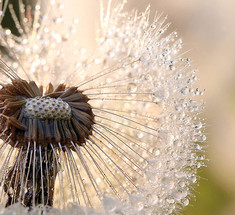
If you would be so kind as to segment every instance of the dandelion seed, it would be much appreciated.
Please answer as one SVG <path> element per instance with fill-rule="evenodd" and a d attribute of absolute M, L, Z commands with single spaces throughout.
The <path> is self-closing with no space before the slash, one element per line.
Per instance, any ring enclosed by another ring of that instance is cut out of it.
<path fill-rule="evenodd" d="M 107 11 L 101 10 L 101 29 L 97 47 L 92 56 L 84 59 L 84 51 L 73 38 L 77 22 L 67 25 L 63 15 L 63 5 L 59 0 L 49 2 L 45 10 L 45 1 L 38 1 L 34 8 L 19 1 L 20 9 L 18 17 L 13 6 L 7 1 L 0 3 L 2 10 L 1 21 L 8 7 L 19 36 L 17 36 L 8 29 L 0 28 L 2 48 L 0 66 L 0 136 L 2 140 L 0 147 L 0 174 L 1 188 L 0 201 L 6 208 L 1 211 L 13 211 L 42 210 L 46 213 L 78 214 L 171 214 L 188 205 L 191 197 L 191 187 L 197 180 L 197 169 L 204 165 L 204 156 L 198 154 L 202 150 L 206 137 L 203 132 L 204 123 L 197 115 L 203 110 L 203 103 L 193 98 L 203 93 L 197 88 L 193 90 L 193 85 L 196 81 L 195 70 L 191 70 L 189 58 L 182 58 L 180 51 L 182 43 L 175 32 L 166 35 L 167 25 L 162 15 L 156 15 L 152 24 L 149 23 L 149 7 L 143 14 L 123 12 L 124 3 L 115 5 L 110 1 Z"/>

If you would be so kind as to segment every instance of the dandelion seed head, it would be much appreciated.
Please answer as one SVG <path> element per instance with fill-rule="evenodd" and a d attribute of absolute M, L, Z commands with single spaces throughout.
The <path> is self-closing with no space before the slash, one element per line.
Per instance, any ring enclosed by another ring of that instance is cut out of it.
<path fill-rule="evenodd" d="M 17 143 L 17 147 L 22 147 L 27 148 L 28 143 L 33 147 L 34 143 L 45 146 L 52 144 L 57 148 L 59 142 L 62 146 L 67 145 L 70 149 L 71 145 L 71 141 L 75 144 L 82 145 L 87 137 L 91 134 L 92 125 L 94 116 L 90 106 L 87 102 L 89 99 L 74 87 L 66 88 L 65 84 L 60 84 L 55 90 L 52 84 L 48 85 L 44 96 L 43 93 L 43 88 L 38 88 L 35 82 L 29 82 L 15 78 L 15 80 L 12 80 L 12 84 L 8 84 L 2 87 L 0 91 L 1 111 L 2 120 L 1 122 L 2 128 L 1 128 L 3 139 L 9 139 L 9 144 L 13 146 Z M 13 73 L 16 77 L 18 76 Z"/>
<path fill-rule="evenodd" d="M 42 119 L 70 119 L 71 117 L 71 107 L 65 102 L 61 100 L 63 99 L 45 98 L 35 97 L 37 98 L 27 99 L 26 98 L 26 103 L 23 111 L 25 112 L 26 116 L 34 118 L 34 117 Z"/>
<path fill-rule="evenodd" d="M 96 48 L 90 57 L 85 57 L 84 48 L 79 47 L 73 36 L 76 31 L 77 21 L 67 25 L 63 15 L 63 7 L 60 1 L 51 1 L 47 8 L 38 3 L 33 11 L 21 4 L 23 21 L 18 23 L 18 31 L 22 32 L 19 38 L 6 29 L 1 28 L 2 42 L 8 55 L 2 53 L 2 57 L 0 78 L 2 87 L 0 93 L 2 112 L 1 121 L 1 137 L 4 141 L 1 148 L 3 159 L 0 175 L 3 181 L 5 196 L 8 196 L 7 205 L 11 211 L 17 201 L 25 206 L 35 208 L 38 201 L 41 205 L 55 206 L 47 214 L 54 213 L 58 207 L 60 212 L 71 214 L 77 211 L 82 214 L 169 214 L 176 213 L 183 207 L 188 206 L 192 195 L 192 186 L 197 183 L 197 170 L 204 166 L 203 143 L 207 140 L 204 131 L 204 123 L 199 115 L 203 110 L 204 103 L 197 98 L 204 93 L 193 85 L 197 82 L 196 70 L 192 69 L 190 59 L 182 54 L 182 40 L 178 37 L 176 32 L 168 33 L 169 24 L 166 24 L 166 18 L 160 14 L 156 15 L 151 24 L 149 20 L 150 8 L 142 13 L 123 11 L 124 4 L 112 5 L 105 13 L 103 7 L 101 11 L 101 24 Z"/>

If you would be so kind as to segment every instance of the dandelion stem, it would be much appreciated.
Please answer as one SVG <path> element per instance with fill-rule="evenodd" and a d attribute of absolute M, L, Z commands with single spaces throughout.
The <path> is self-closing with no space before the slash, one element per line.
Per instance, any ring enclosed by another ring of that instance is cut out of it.
<path fill-rule="evenodd" d="M 28 150 L 28 147 L 24 147 L 24 149 L 19 151 L 17 157 L 14 164 L 7 173 L 4 185 L 4 192 L 7 194 L 8 198 L 5 208 L 19 201 L 23 206 L 30 208 L 40 205 L 47 206 L 53 206 L 54 190 L 56 177 L 58 172 L 58 168 L 53 157 L 53 151 L 51 147 L 44 148 L 41 146 L 35 146 L 34 149 Z M 22 173 L 22 169 L 24 170 Z"/>

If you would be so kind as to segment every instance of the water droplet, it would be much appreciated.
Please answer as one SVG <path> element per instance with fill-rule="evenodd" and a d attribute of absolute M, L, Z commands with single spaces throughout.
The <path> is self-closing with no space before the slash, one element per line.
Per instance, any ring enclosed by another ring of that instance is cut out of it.
<path fill-rule="evenodd" d="M 197 169 L 201 167 L 201 163 L 197 162 L 196 162 L 194 166 L 196 167 L 194 168 L 198 168 Z"/>
<path fill-rule="evenodd" d="M 182 180 L 179 184 L 179 186 L 183 188 L 184 186 L 185 188 L 185 182 L 183 181 Z"/>
<path fill-rule="evenodd" d="M 198 160 L 203 160 L 201 161 L 205 160 L 205 156 L 203 155 L 198 155 Z"/>
<path fill-rule="evenodd" d="M 195 129 L 201 129 L 202 127 L 202 123 L 199 121 L 195 122 L 194 121 L 194 125 Z"/>
<path fill-rule="evenodd" d="M 177 147 L 179 147 L 183 144 L 182 143 L 179 139 L 175 139 L 173 142 L 173 145 Z"/>
<path fill-rule="evenodd" d="M 150 81 L 152 80 L 152 77 L 149 73 L 145 75 L 144 78 L 145 80 Z"/>
<path fill-rule="evenodd" d="M 194 149 L 199 150 L 201 150 L 201 146 L 198 144 L 194 144 Z"/>
<path fill-rule="evenodd" d="M 172 71 L 173 71 L 177 68 L 173 65 L 169 65 L 169 69 Z"/>
<path fill-rule="evenodd" d="M 144 135 L 143 132 L 138 132 L 137 136 L 138 136 L 139 139 L 143 138 Z"/>
<path fill-rule="evenodd" d="M 8 36 L 12 33 L 11 32 L 8 28 L 5 32 L 6 36 Z"/>
<path fill-rule="evenodd" d="M 189 92 L 190 91 L 189 88 L 185 87 L 186 88 L 181 89 L 181 93 L 184 95 L 187 95 Z"/>
<path fill-rule="evenodd" d="M 158 148 L 154 148 L 152 151 L 152 152 L 155 156 L 159 156 L 160 154 L 160 149 Z"/>
<path fill-rule="evenodd" d="M 173 198 L 169 198 L 165 200 L 167 201 L 167 202 L 171 204 L 174 204 L 175 200 Z"/>
<path fill-rule="evenodd" d="M 127 89 L 128 91 L 133 93 L 136 92 L 137 88 L 137 85 L 134 83 L 129 83 L 127 87 Z"/>
<path fill-rule="evenodd" d="M 204 142 L 204 140 L 205 142 L 207 138 L 206 135 L 201 135 L 200 137 L 200 141 Z"/>
<path fill-rule="evenodd" d="M 115 54 L 115 52 L 111 51 L 109 53 L 108 51 L 108 55 L 110 58 L 114 58 Z"/>
<path fill-rule="evenodd" d="M 197 179 L 195 175 L 194 175 L 190 177 L 190 180 L 193 182 L 191 183 L 196 183 L 197 181 Z"/>
<path fill-rule="evenodd" d="M 189 202 L 189 200 L 187 199 L 183 199 L 182 202 L 183 206 L 188 206 Z"/>
<path fill-rule="evenodd" d="M 63 21 L 63 17 L 59 17 L 53 20 L 55 21 L 53 22 L 57 23 L 61 23 Z"/>

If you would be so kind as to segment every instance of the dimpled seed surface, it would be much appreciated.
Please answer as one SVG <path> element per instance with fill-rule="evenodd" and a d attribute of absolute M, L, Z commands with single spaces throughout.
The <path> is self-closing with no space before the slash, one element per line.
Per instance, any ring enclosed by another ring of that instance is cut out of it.
<path fill-rule="evenodd" d="M 52 98 L 48 98 L 36 97 L 34 98 L 26 99 L 26 103 L 24 109 L 25 114 L 29 117 L 43 119 L 70 119 L 71 115 L 71 109 L 69 105 L 61 99 L 59 98 L 56 99 Z"/>

